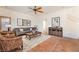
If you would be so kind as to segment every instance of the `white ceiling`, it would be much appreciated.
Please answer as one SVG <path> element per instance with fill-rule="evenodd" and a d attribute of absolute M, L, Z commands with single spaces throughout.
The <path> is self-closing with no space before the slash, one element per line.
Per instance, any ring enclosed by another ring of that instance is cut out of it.
<path fill-rule="evenodd" d="M 34 8 L 32 7 L 34 6 L 6 6 L 3 8 L 7 8 L 11 10 L 12 10 L 23 13 L 28 14 L 34 14 L 33 10 L 29 9 L 28 7 Z M 42 6 L 44 11 L 43 15 L 44 14 L 45 14 L 53 12 L 58 11 L 65 8 L 70 8 L 72 6 Z"/>

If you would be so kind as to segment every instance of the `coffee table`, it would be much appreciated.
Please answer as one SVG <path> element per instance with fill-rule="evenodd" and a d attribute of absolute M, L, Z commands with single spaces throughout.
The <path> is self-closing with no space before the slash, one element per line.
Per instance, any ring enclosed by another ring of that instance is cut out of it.
<path fill-rule="evenodd" d="M 26 37 L 30 40 L 33 36 L 35 34 L 31 33 L 26 33 Z"/>
<path fill-rule="evenodd" d="M 30 33 L 26 33 L 26 37 L 30 40 L 32 37 L 36 37 L 41 35 L 41 32 L 36 31 L 35 33 L 31 32 Z"/>

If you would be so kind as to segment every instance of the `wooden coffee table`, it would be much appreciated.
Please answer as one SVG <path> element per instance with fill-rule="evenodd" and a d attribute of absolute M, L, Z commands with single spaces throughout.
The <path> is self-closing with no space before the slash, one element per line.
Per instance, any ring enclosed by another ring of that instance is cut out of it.
<path fill-rule="evenodd" d="M 29 32 L 31 33 L 26 33 L 26 37 L 30 40 L 32 37 L 36 37 L 41 35 L 41 32 L 34 32 L 36 33 Z"/>
<path fill-rule="evenodd" d="M 30 40 L 33 36 L 35 34 L 31 33 L 26 33 L 26 37 Z"/>

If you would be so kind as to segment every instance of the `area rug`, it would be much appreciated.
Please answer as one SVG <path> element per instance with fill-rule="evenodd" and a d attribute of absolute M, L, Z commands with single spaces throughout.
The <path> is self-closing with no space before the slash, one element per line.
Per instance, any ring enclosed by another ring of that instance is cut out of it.
<path fill-rule="evenodd" d="M 25 52 L 31 49 L 39 44 L 44 41 L 51 37 L 50 35 L 44 35 L 42 34 L 41 36 L 35 37 L 30 40 L 25 37 L 27 36 L 24 36 L 22 37 L 23 41 L 23 52 Z"/>

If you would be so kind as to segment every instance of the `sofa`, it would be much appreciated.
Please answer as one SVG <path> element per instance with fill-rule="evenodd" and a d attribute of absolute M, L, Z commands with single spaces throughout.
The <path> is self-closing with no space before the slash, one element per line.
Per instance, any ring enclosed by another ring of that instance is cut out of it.
<path fill-rule="evenodd" d="M 36 31 L 38 29 L 35 27 L 30 27 L 26 28 L 14 28 L 13 31 L 14 32 L 16 36 L 27 35 L 25 34 L 33 31 L 33 30 Z"/>

